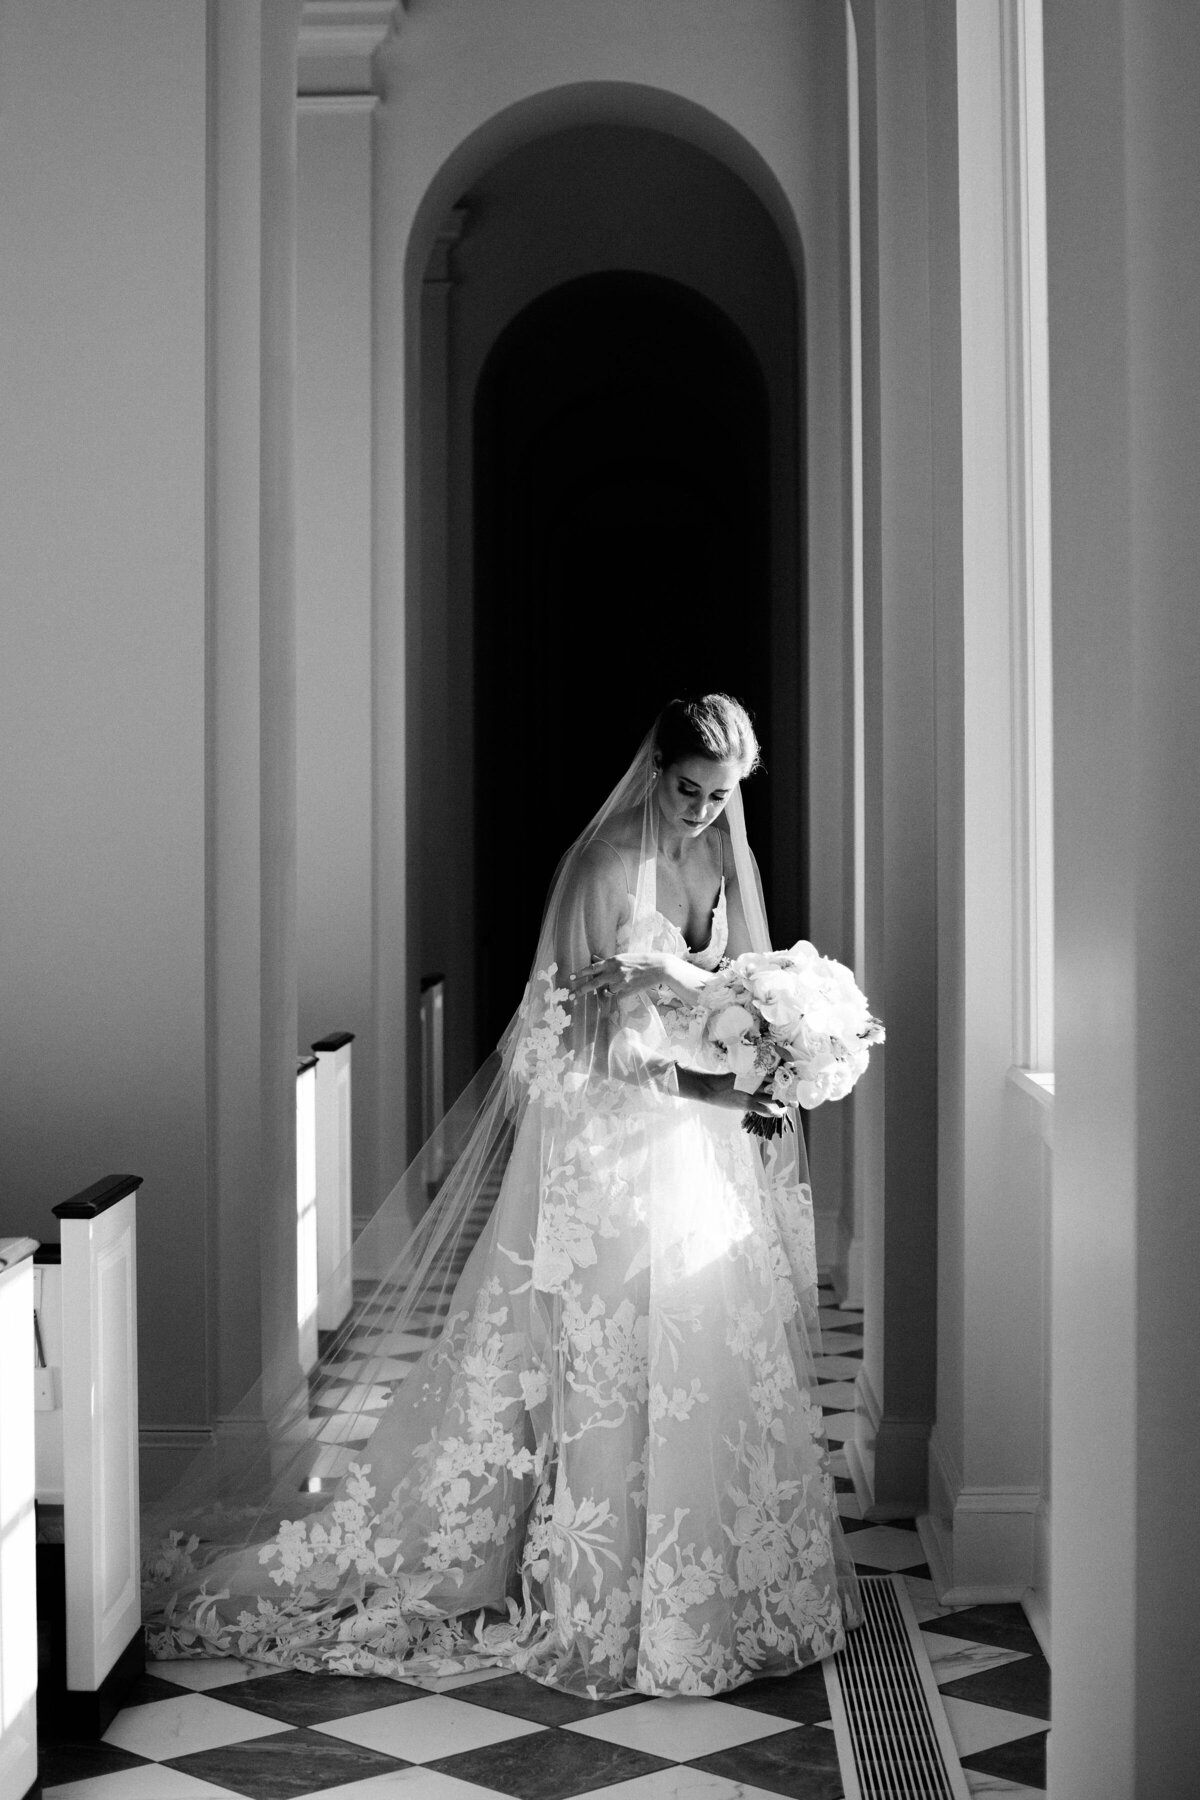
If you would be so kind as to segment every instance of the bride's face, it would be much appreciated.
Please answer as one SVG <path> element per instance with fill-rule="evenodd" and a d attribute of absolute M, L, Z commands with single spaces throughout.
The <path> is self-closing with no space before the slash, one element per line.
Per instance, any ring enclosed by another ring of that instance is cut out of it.
<path fill-rule="evenodd" d="M 721 815 L 740 777 L 740 765 L 736 762 L 716 762 L 699 756 L 682 759 L 661 770 L 656 785 L 656 792 L 663 822 L 686 837 L 696 838 Z"/>

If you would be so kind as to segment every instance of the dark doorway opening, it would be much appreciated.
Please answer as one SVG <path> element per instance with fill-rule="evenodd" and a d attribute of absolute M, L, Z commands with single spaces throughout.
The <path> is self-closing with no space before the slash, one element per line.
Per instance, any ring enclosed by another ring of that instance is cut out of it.
<path fill-rule="evenodd" d="M 768 399 L 760 367 L 742 334 L 713 303 L 677 282 L 632 272 L 610 272 L 569 281 L 529 305 L 497 339 L 480 378 L 475 411 L 475 492 L 477 1039 L 481 1056 L 494 1046 L 518 1001 L 535 944 L 542 902 L 559 857 L 614 784 L 662 703 L 683 691 L 725 690 L 742 698 L 756 716 L 770 765 L 771 635 Z M 751 780 L 745 794 L 749 830 L 770 892 L 770 818 L 764 790 Z"/>

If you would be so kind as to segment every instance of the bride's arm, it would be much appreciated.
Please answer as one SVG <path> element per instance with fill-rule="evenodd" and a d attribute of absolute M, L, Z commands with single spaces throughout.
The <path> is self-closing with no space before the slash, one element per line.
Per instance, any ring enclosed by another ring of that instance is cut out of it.
<path fill-rule="evenodd" d="M 717 975 L 671 953 L 617 953 L 615 947 L 619 923 L 628 903 L 627 879 L 618 854 L 599 840 L 582 853 L 579 876 L 584 888 L 579 896 L 590 963 L 575 970 L 565 984 L 575 999 L 592 994 L 631 993 L 643 988 L 665 985 L 686 1003 L 694 998 Z M 777 1115 L 782 1109 L 758 1094 L 750 1095 L 734 1090 L 734 1075 L 704 1072 L 685 1065 L 651 1058 L 642 1066 L 642 1075 L 661 1075 L 681 1097 L 743 1112 Z M 737 925 L 746 934 L 735 885 L 727 883 L 731 952 Z M 571 950 L 578 959 L 579 945 L 561 944 L 560 953 L 569 968 Z"/>

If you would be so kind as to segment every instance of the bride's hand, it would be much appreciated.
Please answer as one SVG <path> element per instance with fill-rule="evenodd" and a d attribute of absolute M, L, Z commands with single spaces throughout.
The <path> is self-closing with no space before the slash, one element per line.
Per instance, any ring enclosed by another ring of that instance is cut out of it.
<path fill-rule="evenodd" d="M 569 978 L 567 985 L 572 996 L 597 994 L 603 997 L 621 997 L 666 984 L 679 998 L 691 998 L 705 983 L 704 973 L 676 955 L 662 952 L 635 953 L 627 952 L 595 959 L 589 967 L 579 971 Z"/>
<path fill-rule="evenodd" d="M 734 1074 L 711 1074 L 680 1065 L 677 1069 L 680 1097 L 706 1101 L 710 1104 L 764 1117 L 783 1118 L 788 1110 L 784 1105 L 761 1093 L 747 1093 L 734 1088 Z"/>

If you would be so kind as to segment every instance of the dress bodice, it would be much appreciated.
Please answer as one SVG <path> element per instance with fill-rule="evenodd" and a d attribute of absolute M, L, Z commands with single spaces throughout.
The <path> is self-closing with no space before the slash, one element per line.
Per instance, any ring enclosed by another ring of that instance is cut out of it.
<path fill-rule="evenodd" d="M 726 885 L 723 876 L 713 912 L 708 944 L 698 950 L 692 951 L 681 928 L 657 910 L 647 910 L 638 918 L 632 909 L 629 918 L 618 927 L 616 947 L 619 952 L 633 949 L 666 951 L 682 956 L 702 969 L 714 970 L 725 955 L 728 939 L 728 926 Z"/>

